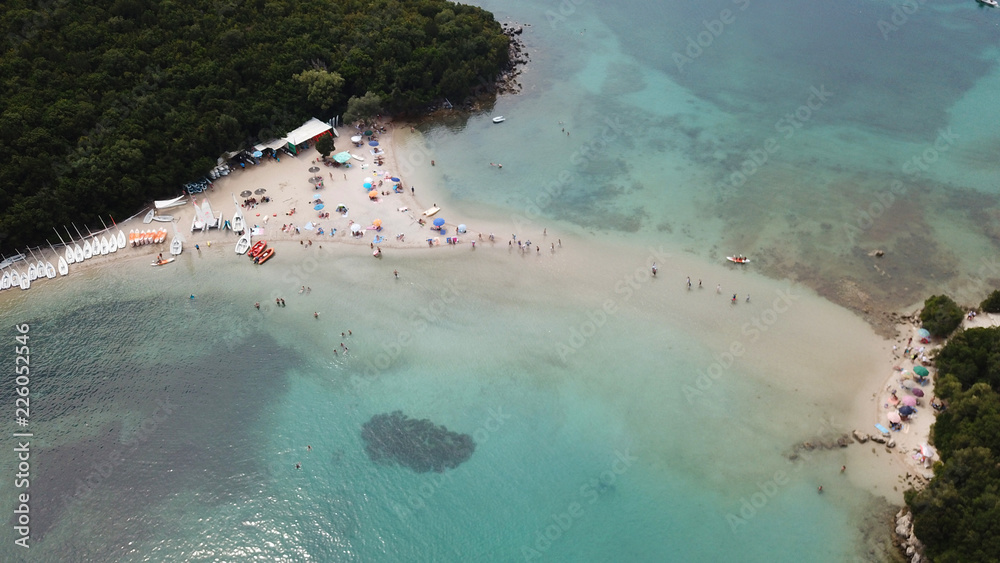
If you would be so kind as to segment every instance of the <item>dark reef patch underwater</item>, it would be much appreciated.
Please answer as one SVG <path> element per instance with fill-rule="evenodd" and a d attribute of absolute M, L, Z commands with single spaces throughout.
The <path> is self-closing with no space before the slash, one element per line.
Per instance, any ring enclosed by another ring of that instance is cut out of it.
<path fill-rule="evenodd" d="M 455 468 L 470 458 L 475 449 L 475 443 L 470 435 L 451 432 L 445 427 L 436 425 L 428 419 L 419 420 L 410 418 L 398 410 L 390 414 L 377 414 L 362 426 L 362 437 L 366 444 L 366 451 L 370 459 L 376 463 L 385 464 L 397 463 L 419 473 L 434 471 L 439 473 L 449 468 Z"/>

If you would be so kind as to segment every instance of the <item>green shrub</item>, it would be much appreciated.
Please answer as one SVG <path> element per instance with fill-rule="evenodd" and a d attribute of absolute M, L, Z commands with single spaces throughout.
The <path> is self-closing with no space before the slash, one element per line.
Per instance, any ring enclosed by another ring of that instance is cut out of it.
<path fill-rule="evenodd" d="M 947 337 L 961 324 L 964 314 L 963 310 L 947 295 L 931 296 L 925 301 L 924 306 L 920 314 L 920 319 L 924 328 L 928 330 L 934 337 Z"/>
<path fill-rule="evenodd" d="M 1000 313 L 1000 290 L 994 290 L 980 305 L 980 309 L 985 312 L 992 313 Z"/>

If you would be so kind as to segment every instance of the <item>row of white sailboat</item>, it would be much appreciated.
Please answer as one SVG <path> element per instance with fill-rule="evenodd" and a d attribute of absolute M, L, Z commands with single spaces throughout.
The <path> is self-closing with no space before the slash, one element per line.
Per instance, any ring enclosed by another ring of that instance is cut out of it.
<path fill-rule="evenodd" d="M 75 242 L 67 227 L 63 226 L 71 242 L 67 244 L 58 231 L 54 229 L 64 249 L 61 254 L 49 243 L 50 248 L 57 259 L 55 267 L 50 261 L 36 257 L 33 250 L 29 249 L 33 261 L 20 254 L 0 262 L 0 290 L 4 290 L 19 287 L 23 290 L 29 289 L 32 281 L 68 275 L 70 265 L 81 263 L 94 257 L 111 254 L 130 245 L 134 247 L 162 243 L 165 239 L 165 231 L 161 229 L 142 231 L 133 229 L 127 237 L 120 227 L 115 234 L 112 229 L 118 227 L 112 218 L 113 227 L 109 228 L 103 221 L 104 230 L 84 236 L 73 223 L 79 239 Z M 196 211 L 192 224 L 192 232 L 198 229 L 205 231 L 211 228 L 224 229 L 228 227 L 241 235 L 236 245 L 236 254 L 244 254 L 249 250 L 252 240 L 239 204 L 233 194 L 236 211 L 231 222 L 224 221 L 222 213 L 215 217 L 207 198 L 200 207 L 192 197 Z M 156 219 L 167 220 L 169 216 L 155 217 L 155 210 L 185 205 L 182 196 L 171 200 L 155 201 L 155 207 L 144 216 L 143 223 L 147 224 Z M 170 243 L 170 255 L 179 256 L 183 250 L 183 242 L 174 225 L 174 235 Z M 16 264 L 27 263 L 27 269 Z"/>

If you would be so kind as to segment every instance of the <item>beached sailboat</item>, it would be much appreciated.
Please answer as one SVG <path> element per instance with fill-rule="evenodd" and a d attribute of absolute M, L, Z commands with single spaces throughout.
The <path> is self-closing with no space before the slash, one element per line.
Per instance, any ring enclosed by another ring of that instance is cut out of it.
<path fill-rule="evenodd" d="M 175 198 L 168 200 L 160 200 L 154 201 L 154 209 L 164 209 L 186 205 L 187 204 L 183 201 L 186 195 L 182 195 Z"/>
<path fill-rule="evenodd" d="M 154 221 L 163 222 L 172 222 L 174 218 L 170 215 L 164 215 L 160 216 L 154 216 L 153 219 Z"/>
<path fill-rule="evenodd" d="M 492 122 L 497 124 L 505 121 L 505 118 L 502 116 L 497 116 L 492 119 Z"/>
<path fill-rule="evenodd" d="M 251 234 L 247 231 L 238 239 L 235 250 L 236 254 L 241 255 L 245 254 L 250 248 L 251 242 Z"/>
<path fill-rule="evenodd" d="M 11 279 L 10 272 L 5 271 L 3 275 L 0 279 L 0 290 L 9 289 L 11 286 Z"/>
<path fill-rule="evenodd" d="M 108 237 L 108 249 L 110 253 L 114 253 L 118 251 L 119 245 L 118 247 L 117 237 L 113 234 Z"/>
<path fill-rule="evenodd" d="M 102 236 L 99 243 L 100 253 L 102 255 L 106 255 L 110 253 L 110 244 L 107 239 L 106 236 Z"/>
<path fill-rule="evenodd" d="M 30 283 L 31 281 L 27 275 L 20 274 L 19 281 L 19 286 L 22 290 L 26 290 L 30 289 Z"/>
<path fill-rule="evenodd" d="M 239 233 L 245 230 L 245 223 L 242 211 L 234 194 L 233 199 L 236 210 L 232 220 L 231 227 L 234 232 Z"/>
<path fill-rule="evenodd" d="M 176 225 L 172 225 L 174 233 L 170 245 L 170 254 L 174 256 L 180 255 L 183 250 L 183 241 L 178 232 L 177 231 Z"/>
<path fill-rule="evenodd" d="M 58 258 L 56 267 L 58 272 L 60 276 L 64 276 L 68 274 L 68 264 L 64 257 L 59 255 L 59 254 L 52 245 L 51 243 L 48 243 L 54 255 Z"/>
<path fill-rule="evenodd" d="M 143 221 L 144 224 L 147 224 L 151 223 L 155 215 L 155 211 L 156 210 L 152 209 L 144 216 Z"/>

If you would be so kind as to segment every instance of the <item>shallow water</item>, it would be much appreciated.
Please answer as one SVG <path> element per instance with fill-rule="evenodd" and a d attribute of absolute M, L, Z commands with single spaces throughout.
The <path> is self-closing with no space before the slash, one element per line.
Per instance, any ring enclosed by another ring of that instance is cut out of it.
<path fill-rule="evenodd" d="M 36 476 L 32 483 L 32 560 L 185 560 L 458 561 L 477 560 L 802 561 L 867 560 L 882 503 L 837 474 L 844 453 L 824 450 L 789 462 L 793 444 L 849 432 L 856 394 L 870 386 L 878 359 L 869 327 L 792 279 L 840 302 L 849 286 L 879 305 L 909 304 L 944 286 L 972 296 L 996 274 L 977 265 L 996 250 L 995 138 L 983 114 L 998 85 L 990 13 L 959 3 L 922 7 L 885 40 L 876 23 L 893 15 L 891 3 L 847 3 L 794 12 L 772 2 L 698 4 L 579 3 L 552 27 L 545 16 L 560 4 L 481 3 L 500 18 L 533 23 L 524 36 L 531 57 L 519 95 L 501 97 L 489 114 L 442 117 L 397 140 L 411 158 L 400 172 L 444 207 L 450 221 L 498 230 L 498 243 L 391 253 L 381 262 L 345 246 L 255 268 L 220 248 L 184 254 L 172 268 L 107 267 L 0 296 L 0 326 L 31 323 Z M 457 469 L 427 475 L 371 462 L 359 431 L 371 416 L 398 410 L 474 437 L 477 451 Z M 672 57 L 727 8 L 733 21 L 681 70 Z M 778 122 L 808 102 L 814 86 L 833 92 L 788 138 Z M 906 183 L 869 223 L 850 228 L 896 178 Z M 904 172 L 906 161 L 937 150 L 926 171 Z M 526 255 L 505 244 L 510 233 L 543 249 Z M 752 255 L 751 268 L 721 265 L 734 252 Z M 888 251 L 876 270 L 865 252 L 875 245 Z M 933 149 L 940 130 L 950 128 L 958 138 Z"/>

